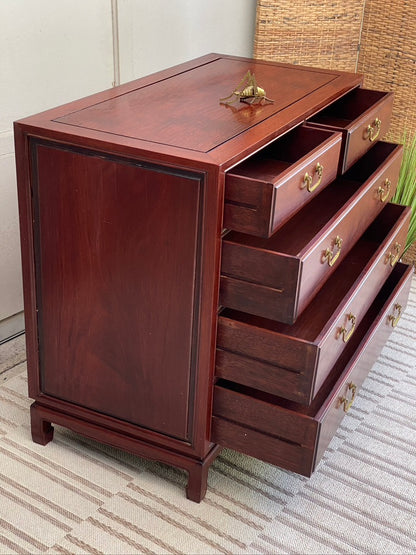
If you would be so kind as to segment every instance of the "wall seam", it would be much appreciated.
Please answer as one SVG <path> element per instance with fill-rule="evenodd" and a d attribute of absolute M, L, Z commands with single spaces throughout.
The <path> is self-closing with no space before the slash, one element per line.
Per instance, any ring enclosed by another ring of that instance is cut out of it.
<path fill-rule="evenodd" d="M 112 85 L 116 86 L 120 84 L 120 60 L 119 37 L 118 10 L 118 0 L 111 0 L 111 7 L 112 29 L 113 58 L 113 81 Z"/>

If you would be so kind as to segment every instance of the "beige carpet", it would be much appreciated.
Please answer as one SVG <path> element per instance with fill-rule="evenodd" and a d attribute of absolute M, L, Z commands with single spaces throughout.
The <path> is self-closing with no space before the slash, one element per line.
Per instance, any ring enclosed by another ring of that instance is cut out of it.
<path fill-rule="evenodd" d="M 199 506 L 185 499 L 185 475 L 177 470 L 137 458 L 83 439 L 62 428 L 56 428 L 54 441 L 45 447 L 31 443 L 24 363 L 15 364 L 13 370 L 1 373 L 0 402 L 0 553 L 97 553 L 114 554 L 137 553 L 292 553 L 296 554 L 347 553 L 385 553 L 414 554 L 416 550 L 416 278 L 414 278 L 408 307 L 338 432 L 314 476 L 308 480 L 245 456 L 225 450 L 210 470 L 208 494 Z"/>

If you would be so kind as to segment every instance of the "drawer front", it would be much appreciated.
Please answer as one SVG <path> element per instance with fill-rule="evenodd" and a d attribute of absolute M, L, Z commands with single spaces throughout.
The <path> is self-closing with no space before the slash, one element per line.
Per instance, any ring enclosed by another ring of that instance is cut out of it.
<path fill-rule="evenodd" d="M 303 475 L 310 476 L 345 414 L 352 404 L 362 383 L 381 350 L 399 316 L 406 304 L 412 277 L 412 269 L 399 263 L 394 269 L 360 325 L 354 338 L 333 369 L 331 375 L 312 405 L 306 408 L 296 403 L 285 402 L 278 398 L 222 380 L 215 386 L 212 431 L 211 440 L 225 447 L 231 448 Z"/>
<path fill-rule="evenodd" d="M 303 261 L 302 273 L 304 277 L 299 288 L 298 313 L 302 312 L 310 300 L 318 284 L 325 280 L 331 268 L 341 263 L 345 256 L 357 241 L 364 231 L 381 211 L 384 207 L 387 201 L 391 199 L 397 187 L 402 154 L 402 148 L 397 148 L 393 155 L 389 157 L 359 191 L 345 208 L 325 231 L 316 237 L 317 241 L 304 256 Z"/>
<path fill-rule="evenodd" d="M 380 139 L 386 134 L 389 129 L 393 102 L 393 94 L 389 93 L 369 111 L 364 114 L 359 120 L 355 122 L 348 131 L 343 161 L 342 174 L 349 168 L 372 146 L 374 142 Z"/>
<path fill-rule="evenodd" d="M 380 246 L 376 254 L 364 270 L 360 279 L 350 297 L 335 313 L 322 333 L 319 342 L 321 350 L 320 360 L 317 367 L 315 381 L 313 388 L 312 398 L 316 395 L 330 371 L 334 363 L 352 336 L 368 309 L 377 293 L 397 262 L 405 244 L 410 218 L 410 208 L 401 206 L 401 214 L 398 221 L 391 232 Z M 396 211 L 396 206 L 386 206 L 387 211 Z M 350 262 L 347 257 L 346 262 Z"/>
<path fill-rule="evenodd" d="M 225 188 L 224 227 L 261 237 L 269 237 L 303 206 L 336 178 L 342 140 L 342 133 L 333 132 L 301 126 L 278 140 L 232 170 L 226 175 Z"/>
<path fill-rule="evenodd" d="M 226 309 L 220 316 L 218 327 L 216 373 L 218 377 L 233 381 L 299 402 L 308 404 L 318 391 L 335 361 L 341 353 L 357 328 L 362 317 L 395 264 L 405 242 L 410 216 L 410 208 L 389 204 L 376 219 L 323 289 L 315 298 L 293 326 L 284 325 Z M 314 336 L 309 335 L 313 325 Z"/>
<path fill-rule="evenodd" d="M 231 235 L 230 239 L 226 236 L 223 241 L 220 298 L 221 305 L 262 317 L 292 324 L 305 308 L 319 289 L 341 262 L 360 236 L 393 195 L 397 185 L 402 153 L 402 146 L 393 146 L 390 150 L 383 149 L 376 162 L 386 150 L 387 157 L 377 170 L 369 177 L 361 188 L 350 189 L 355 192 L 351 198 L 332 215 L 328 217 L 327 223 L 310 239 L 301 234 L 297 255 L 281 252 L 286 246 L 288 234 L 296 233 L 297 229 L 289 229 L 286 235 L 287 226 L 283 227 L 275 236 L 267 240 L 253 240 L 247 235 Z M 317 211 L 325 210 L 327 202 L 318 203 L 321 197 L 317 197 L 312 204 L 299 213 L 303 222 L 315 223 Z M 338 182 L 331 185 L 324 193 L 324 198 L 334 189 L 333 196 L 340 197 L 339 193 L 344 194 L 344 184 Z M 352 177 L 358 180 L 362 171 L 359 167 Z M 276 248 L 276 239 L 281 242 Z"/>
<path fill-rule="evenodd" d="M 349 168 L 380 139 L 385 135 L 389 128 L 393 103 L 393 94 L 390 93 L 357 88 L 307 120 L 309 125 L 343 131 L 343 142 L 339 167 L 340 173 L 344 173 Z"/>

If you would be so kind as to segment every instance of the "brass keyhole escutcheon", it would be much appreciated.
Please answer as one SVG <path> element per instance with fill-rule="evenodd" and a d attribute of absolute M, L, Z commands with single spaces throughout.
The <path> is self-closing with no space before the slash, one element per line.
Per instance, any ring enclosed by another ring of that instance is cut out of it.
<path fill-rule="evenodd" d="M 354 383 L 350 382 L 348 385 L 347 394 L 351 391 L 351 397 L 349 400 L 347 396 L 345 396 L 341 397 L 340 400 L 340 406 L 343 406 L 343 409 L 345 413 L 347 413 L 353 404 L 354 400 L 355 400 L 357 387 Z"/>
<path fill-rule="evenodd" d="M 346 325 L 340 328 L 338 333 L 338 337 L 342 336 L 344 343 L 347 343 L 353 334 L 355 329 L 356 323 L 356 316 L 351 313 L 350 312 L 347 316 L 346 321 Z M 350 321 L 351 325 L 349 331 L 346 326 Z"/>
<path fill-rule="evenodd" d="M 377 193 L 381 202 L 386 202 L 389 196 L 392 184 L 390 179 L 386 178 L 383 186 L 379 186 L 377 190 Z"/>
<path fill-rule="evenodd" d="M 312 185 L 313 181 L 313 175 L 310 175 L 307 171 L 304 176 L 303 181 L 304 186 L 306 186 L 308 192 L 312 192 L 318 188 L 321 183 L 323 174 L 323 166 L 318 162 L 316 165 L 314 172 L 318 177 L 318 179 L 314 185 Z"/>
<path fill-rule="evenodd" d="M 322 263 L 323 263 L 327 262 L 330 267 L 334 265 L 336 261 L 339 257 L 341 252 L 342 242 L 343 241 L 341 237 L 337 236 L 335 237 L 333 249 L 327 248 L 324 252 L 322 258 Z"/>
<path fill-rule="evenodd" d="M 364 138 L 370 140 L 368 141 L 373 142 L 378 138 L 381 128 L 381 120 L 377 117 L 372 124 L 369 124 L 366 129 L 366 133 Z"/>
<path fill-rule="evenodd" d="M 396 303 L 393 308 L 393 314 L 388 316 L 388 320 L 392 327 L 396 327 L 401 317 L 402 313 L 402 305 Z"/>

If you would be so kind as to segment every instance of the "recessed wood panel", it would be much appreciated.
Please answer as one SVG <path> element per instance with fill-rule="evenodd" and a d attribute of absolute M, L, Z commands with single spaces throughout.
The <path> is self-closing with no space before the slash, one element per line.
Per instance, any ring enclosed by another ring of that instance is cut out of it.
<path fill-rule="evenodd" d="M 176 173 L 155 167 L 143 167 L 136 163 L 83 151 L 67 150 L 45 144 L 35 144 L 33 150 L 35 196 L 38 225 L 35 230 L 39 312 L 41 388 L 44 393 L 185 440 L 189 431 L 188 419 L 192 413 L 194 360 L 196 356 L 195 322 L 198 317 L 198 245 L 200 237 L 200 209 L 202 197 L 202 183 L 197 175 Z"/>
<path fill-rule="evenodd" d="M 57 122 L 108 133 L 203 152 L 207 152 L 255 125 L 293 105 L 298 101 L 336 79 L 338 74 L 323 70 L 310 70 L 301 67 L 272 65 L 255 61 L 232 59 L 218 59 L 167 79 L 163 79 L 129 92 L 57 118 Z M 233 105 L 229 106 L 220 103 L 220 99 L 229 96 L 249 70 L 254 73 L 258 83 L 274 102 L 250 106 L 237 100 Z"/>

